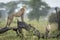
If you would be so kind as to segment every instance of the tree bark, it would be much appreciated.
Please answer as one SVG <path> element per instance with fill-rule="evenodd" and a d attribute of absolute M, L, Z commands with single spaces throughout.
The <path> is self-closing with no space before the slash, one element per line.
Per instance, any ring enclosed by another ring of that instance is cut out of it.
<path fill-rule="evenodd" d="M 56 6 L 56 8 L 55 9 L 57 17 L 58 29 L 59 31 L 60 29 L 60 17 L 59 19 L 60 15 L 58 11 Z"/>

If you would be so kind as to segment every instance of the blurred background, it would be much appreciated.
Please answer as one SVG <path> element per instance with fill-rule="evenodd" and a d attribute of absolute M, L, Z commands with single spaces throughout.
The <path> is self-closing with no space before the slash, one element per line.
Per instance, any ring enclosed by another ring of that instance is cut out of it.
<path fill-rule="evenodd" d="M 8 15 L 13 13 L 14 12 L 18 12 L 19 9 L 24 5 L 26 5 L 27 6 L 26 11 L 24 16 L 26 17 L 24 18 L 28 18 L 30 20 L 37 20 L 38 21 L 43 19 L 46 20 L 47 20 L 49 16 L 53 13 L 57 13 L 55 11 L 55 7 L 58 7 L 58 10 L 60 10 L 60 6 L 59 3 L 60 5 L 59 0 L 52 0 L 54 1 L 50 0 L 0 0 L 0 20 L 6 20 L 6 19 Z M 40 19 L 40 18 L 41 18 L 41 19 Z"/>
<path fill-rule="evenodd" d="M 25 6 L 26 4 L 26 10 L 24 16 L 24 21 L 31 24 L 32 25 L 41 32 L 43 32 L 44 34 L 45 30 L 45 26 L 49 23 L 53 24 L 51 25 L 52 29 L 52 31 L 56 31 L 54 30 L 59 29 L 60 31 L 60 20 L 59 22 L 60 18 L 59 19 L 60 15 L 59 12 L 60 14 L 60 0 L 0 0 L 0 24 L 1 28 L 3 26 L 5 26 L 7 19 L 8 15 L 13 14 L 13 12 L 18 12 L 24 4 Z M 16 22 L 17 18 L 13 20 L 13 24 L 10 25 L 12 26 L 16 26 Z M 58 16 L 58 17 L 57 18 L 57 16 Z M 44 28 L 44 29 L 43 30 L 43 28 Z"/>

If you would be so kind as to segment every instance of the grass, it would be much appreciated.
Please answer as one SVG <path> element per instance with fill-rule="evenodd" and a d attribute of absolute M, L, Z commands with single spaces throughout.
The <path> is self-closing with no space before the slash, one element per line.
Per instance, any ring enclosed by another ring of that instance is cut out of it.
<path fill-rule="evenodd" d="M 48 21 L 44 20 L 42 22 L 42 20 L 38 22 L 35 20 L 33 21 L 24 21 L 27 22 L 29 24 L 31 24 L 33 26 L 42 33 L 45 33 L 45 28 L 47 24 L 48 23 L 50 23 Z M 8 31 L 2 34 L 0 34 L 0 40 L 21 40 L 21 38 L 16 36 L 16 33 L 14 31 L 10 30 L 11 31 Z M 35 36 L 30 35 L 30 33 L 23 29 L 24 39 L 25 40 L 37 40 L 37 37 Z M 52 29 L 51 31 L 53 31 L 57 29 L 57 24 L 55 23 L 51 25 Z M 6 21 L 1 21 L 0 24 L 0 28 L 4 27 L 6 25 Z M 14 20 L 11 25 L 11 27 L 16 27 L 17 26 L 16 21 L 17 20 Z M 47 39 L 47 40 L 59 40 L 60 39 L 54 38 L 49 38 L 51 39 Z M 46 40 L 41 38 L 40 40 Z"/>

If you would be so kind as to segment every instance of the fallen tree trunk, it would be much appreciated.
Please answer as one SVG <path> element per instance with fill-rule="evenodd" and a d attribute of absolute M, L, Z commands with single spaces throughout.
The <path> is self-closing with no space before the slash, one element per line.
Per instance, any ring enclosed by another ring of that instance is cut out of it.
<path fill-rule="evenodd" d="M 3 27 L 5 28 L 0 28 L 0 34 L 3 33 L 4 33 L 9 30 L 11 29 L 8 27 Z"/>

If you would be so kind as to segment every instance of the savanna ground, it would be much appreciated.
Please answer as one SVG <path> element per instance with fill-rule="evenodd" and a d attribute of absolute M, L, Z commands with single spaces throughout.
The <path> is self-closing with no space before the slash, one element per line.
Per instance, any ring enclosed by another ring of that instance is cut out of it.
<path fill-rule="evenodd" d="M 40 31 L 40 32 L 45 34 L 45 28 L 47 24 L 48 22 L 49 24 L 49 22 L 45 20 L 40 20 L 38 23 L 36 20 L 32 21 L 27 21 L 26 19 L 25 23 L 26 21 L 29 25 L 30 24 Z M 2 34 L 0 34 L 0 40 L 21 40 L 21 38 L 16 36 L 16 35 L 15 31 L 9 30 L 11 31 L 8 31 Z M 27 31 L 23 29 L 24 39 L 27 40 L 37 40 L 37 37 L 32 35 L 30 35 L 32 34 Z M 57 24 L 55 23 L 51 25 L 52 31 L 51 29 L 52 32 L 57 29 Z M 6 21 L 0 21 L 0 28 L 4 27 L 6 25 Z M 11 27 L 16 27 L 17 26 L 16 21 L 17 20 L 14 20 L 11 25 Z M 42 38 L 39 40 L 60 40 L 56 38 L 43 39 Z"/>

